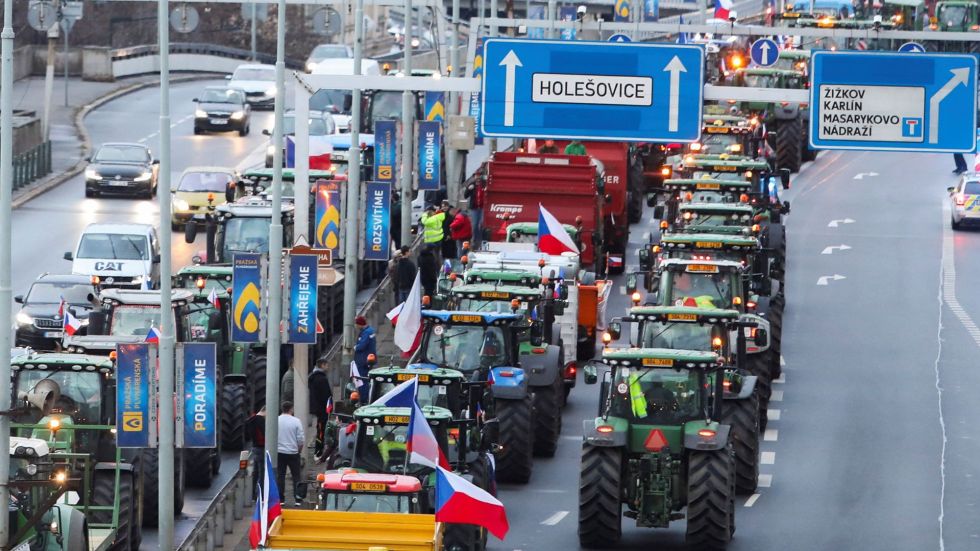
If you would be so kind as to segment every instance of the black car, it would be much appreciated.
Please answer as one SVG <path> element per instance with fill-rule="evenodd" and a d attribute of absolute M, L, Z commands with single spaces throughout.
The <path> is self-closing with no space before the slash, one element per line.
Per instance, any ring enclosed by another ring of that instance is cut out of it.
<path fill-rule="evenodd" d="M 90 276 L 78 275 L 59 275 L 44 273 L 32 285 L 27 295 L 18 295 L 13 299 L 22 306 L 16 317 L 15 346 L 29 347 L 40 351 L 54 350 L 60 345 L 63 335 L 63 319 L 59 312 L 63 299 L 68 313 L 81 324 L 77 334 L 86 334 L 89 314 L 93 307 L 92 299 L 97 295 L 98 291 L 91 281 Z"/>
<path fill-rule="evenodd" d="M 199 98 L 193 99 L 197 104 L 194 121 L 194 134 L 199 134 L 205 131 L 237 131 L 240 136 L 247 136 L 250 130 L 250 123 L 251 107 L 246 101 L 246 96 L 242 90 L 224 87 L 207 87 L 203 95 Z"/>
<path fill-rule="evenodd" d="M 85 197 L 95 197 L 103 193 L 136 195 L 151 198 L 156 194 L 159 168 L 159 161 L 152 158 L 150 150 L 144 145 L 136 143 L 106 143 L 99 148 L 95 155 L 87 159 L 89 164 L 85 171 Z"/>

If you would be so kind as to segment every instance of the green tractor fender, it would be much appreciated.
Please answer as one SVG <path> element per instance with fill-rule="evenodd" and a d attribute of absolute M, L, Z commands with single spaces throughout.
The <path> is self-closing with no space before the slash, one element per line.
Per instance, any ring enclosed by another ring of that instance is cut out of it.
<path fill-rule="evenodd" d="M 122 462 L 123 463 L 109 462 L 97 462 L 94 467 L 94 471 L 103 471 L 101 470 L 109 471 L 114 470 L 118 467 L 121 472 L 132 472 L 134 468 L 133 464 Z"/>
<path fill-rule="evenodd" d="M 684 427 L 684 447 L 689 450 L 706 451 L 711 451 L 724 449 L 729 444 L 730 426 L 711 421 L 695 420 L 686 423 Z"/>
<path fill-rule="evenodd" d="M 629 422 L 625 419 L 611 416 L 583 420 L 583 442 L 586 444 L 599 447 L 626 447 L 628 438 Z"/>

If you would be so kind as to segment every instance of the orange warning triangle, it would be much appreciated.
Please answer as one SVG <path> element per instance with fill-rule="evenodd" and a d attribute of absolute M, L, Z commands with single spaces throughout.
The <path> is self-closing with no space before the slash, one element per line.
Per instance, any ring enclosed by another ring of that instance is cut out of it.
<path fill-rule="evenodd" d="M 645 449 L 652 452 L 660 452 L 668 443 L 664 435 L 660 429 L 652 429 L 644 443 Z"/>
<path fill-rule="evenodd" d="M 317 318 L 316 323 L 316 334 L 323 334 L 325 331 L 319 320 Z"/>

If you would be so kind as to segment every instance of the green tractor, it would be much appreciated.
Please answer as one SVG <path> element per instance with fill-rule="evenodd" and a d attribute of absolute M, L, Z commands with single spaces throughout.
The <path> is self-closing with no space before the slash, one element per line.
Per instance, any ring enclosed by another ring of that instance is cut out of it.
<path fill-rule="evenodd" d="M 980 24 L 978 24 L 978 0 L 940 0 L 935 3 L 934 15 L 927 30 L 936 31 L 959 32 L 975 32 L 980 30 Z M 931 50 L 936 50 L 973 53 L 977 52 L 980 48 L 975 40 L 966 43 L 930 41 L 925 44 Z"/>
<path fill-rule="evenodd" d="M 47 538 L 37 531 L 38 522 L 48 516 L 50 521 L 44 529 L 56 534 L 53 541 L 70 540 L 37 549 L 67 549 L 71 538 L 77 538 L 71 548 L 86 541 L 85 549 L 137 550 L 143 537 L 141 527 L 155 511 L 148 510 L 144 488 L 147 481 L 156 480 L 157 467 L 147 459 L 149 449 L 119 448 L 115 445 L 115 408 L 116 388 L 115 367 L 109 357 L 47 353 L 22 355 L 12 360 L 12 390 L 14 402 L 11 432 L 19 438 L 28 439 L 29 443 L 11 447 L 12 494 L 29 493 L 18 506 L 18 516 L 24 515 L 24 522 L 13 523 L 17 532 L 10 541 L 20 541 L 24 538 Z M 57 503 L 70 493 L 76 495 L 70 506 Z"/>
<path fill-rule="evenodd" d="M 583 444 L 580 467 L 578 536 L 582 547 L 607 549 L 621 539 L 621 515 L 635 519 L 638 527 L 667 528 L 671 521 L 687 517 L 686 542 L 695 548 L 724 549 L 735 532 L 736 473 L 730 425 L 723 424 L 724 364 L 716 353 L 691 350 L 648 348 L 606 349 L 602 353 L 601 363 L 610 368 L 602 374 L 599 417 L 583 420 Z M 598 377 L 596 361 L 585 367 L 585 383 L 596 384 Z"/>
<path fill-rule="evenodd" d="M 207 213 L 196 215 L 185 224 L 185 241 L 192 245 L 202 224 L 206 233 L 206 251 L 202 254 L 195 255 L 195 263 L 204 264 L 230 264 L 235 253 L 269 253 L 269 228 L 272 218 L 272 201 L 260 197 L 248 196 L 231 203 L 226 203 L 213 207 L 209 207 Z M 281 218 L 283 230 L 283 243 L 287 245 L 294 243 L 293 234 L 294 205 L 284 202 L 281 208 Z"/>
<path fill-rule="evenodd" d="M 270 167 L 256 168 L 245 171 L 236 198 L 239 199 L 244 196 L 261 196 L 268 199 L 274 177 L 274 170 Z M 282 173 L 283 188 L 282 195 L 284 201 L 292 201 L 295 197 L 295 170 L 291 168 L 283 168 Z M 338 172 L 335 166 L 328 170 L 309 169 L 309 181 L 311 185 L 320 180 L 333 180 Z"/>

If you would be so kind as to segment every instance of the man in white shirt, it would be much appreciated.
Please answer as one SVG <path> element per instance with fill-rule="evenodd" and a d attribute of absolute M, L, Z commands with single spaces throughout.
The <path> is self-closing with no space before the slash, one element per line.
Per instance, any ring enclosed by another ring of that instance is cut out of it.
<path fill-rule="evenodd" d="M 302 471 L 300 454 L 305 442 L 305 435 L 301 421 L 293 415 L 293 403 L 289 401 L 284 401 L 281 406 L 281 413 L 278 418 L 277 469 L 277 483 L 281 493 L 281 502 L 286 503 L 285 481 L 286 469 L 289 469 L 291 478 L 293 482 L 293 491 L 296 506 L 301 506 L 306 496 L 307 486 L 302 477 Z"/>

